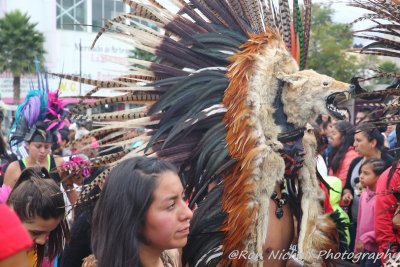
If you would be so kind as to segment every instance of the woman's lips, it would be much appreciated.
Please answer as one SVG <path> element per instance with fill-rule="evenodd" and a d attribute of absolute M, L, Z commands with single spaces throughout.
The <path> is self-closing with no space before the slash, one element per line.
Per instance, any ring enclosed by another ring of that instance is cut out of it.
<path fill-rule="evenodd" d="M 178 231 L 178 233 L 184 235 L 188 235 L 189 233 L 189 226 L 186 227 Z"/>

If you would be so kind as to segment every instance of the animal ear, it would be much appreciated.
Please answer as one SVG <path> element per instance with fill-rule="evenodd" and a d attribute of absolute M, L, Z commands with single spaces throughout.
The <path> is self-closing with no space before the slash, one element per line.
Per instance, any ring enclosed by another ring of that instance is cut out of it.
<path fill-rule="evenodd" d="M 308 81 L 308 77 L 302 76 L 297 73 L 289 74 L 283 72 L 279 72 L 275 75 L 278 79 L 290 84 L 292 88 L 296 88 L 301 87 Z"/>

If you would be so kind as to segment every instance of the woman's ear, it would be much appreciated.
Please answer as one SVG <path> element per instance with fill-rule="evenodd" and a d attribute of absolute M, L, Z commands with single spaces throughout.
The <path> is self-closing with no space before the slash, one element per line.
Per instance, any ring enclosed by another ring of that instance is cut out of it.
<path fill-rule="evenodd" d="M 372 147 L 375 148 L 376 148 L 377 142 L 377 140 L 376 139 L 372 139 L 370 142 Z"/>

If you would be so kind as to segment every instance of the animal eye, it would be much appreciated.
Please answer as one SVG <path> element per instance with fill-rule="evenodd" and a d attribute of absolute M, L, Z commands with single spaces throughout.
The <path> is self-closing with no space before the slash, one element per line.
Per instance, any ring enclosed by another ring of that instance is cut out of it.
<path fill-rule="evenodd" d="M 328 86 L 329 84 L 329 82 L 325 81 L 324 83 L 323 81 L 323 86 Z"/>

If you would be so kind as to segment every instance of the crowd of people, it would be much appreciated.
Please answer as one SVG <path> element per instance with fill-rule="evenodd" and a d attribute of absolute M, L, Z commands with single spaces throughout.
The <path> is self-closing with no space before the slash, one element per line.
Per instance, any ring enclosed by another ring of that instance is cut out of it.
<path fill-rule="evenodd" d="M 345 233 L 347 246 L 341 251 L 354 252 L 357 256 L 351 260 L 361 266 L 381 266 L 383 254 L 388 252 L 397 253 L 399 237 L 396 221 L 398 215 L 396 211 L 398 200 L 396 195 L 400 188 L 398 181 L 398 163 L 395 159 L 395 142 L 389 142 L 389 136 L 396 136 L 396 126 L 391 126 L 379 128 L 370 123 L 372 111 L 365 108 L 357 112 L 354 124 L 347 121 L 337 121 L 327 116 L 318 118 L 315 126 L 320 134 L 315 136 L 319 139 L 318 166 L 318 171 L 330 187 L 330 203 L 333 209 L 339 211 L 344 222 L 349 222 Z M 340 200 L 332 200 L 332 195 L 337 195 L 339 190 Z"/>
<path fill-rule="evenodd" d="M 134 157 L 121 162 L 109 173 L 104 184 L 90 192 L 90 201 L 77 203 L 80 188 L 94 179 L 104 168 L 81 168 L 72 172 L 68 167 L 79 166 L 100 153 L 99 144 L 93 137 L 82 142 L 73 142 L 76 136 L 89 133 L 81 123 L 76 126 L 59 130 L 62 139 L 58 141 L 38 122 L 34 127 L 27 131 L 24 144 L 27 156 L 15 155 L 8 149 L 4 138 L 0 138 L 1 166 L 0 211 L 16 221 L 11 226 L 5 220 L 1 220 L 0 227 L 4 234 L 0 238 L 17 244 L 0 253 L 0 266 L 25 266 L 180 266 L 180 255 L 178 249 L 184 247 L 187 241 L 192 213 L 183 197 L 184 187 L 175 166 L 167 161 L 144 157 Z M 377 129 L 360 111 L 355 124 L 345 121 L 337 121 L 327 116 L 321 116 L 316 120 L 315 131 L 318 147 L 316 154 L 317 170 L 324 182 L 320 186 L 325 187 L 326 197 L 324 204 L 327 212 L 338 211 L 345 224 L 342 252 L 353 252 L 367 257 L 355 257 L 351 260 L 361 266 L 382 266 L 378 253 L 396 252 L 400 236 L 397 231 L 400 227 L 400 214 L 398 214 L 396 193 L 399 188 L 400 176 L 397 170 L 398 163 L 394 159 L 394 151 L 387 139 L 396 129 L 392 127 Z"/>
<path fill-rule="evenodd" d="M 183 187 L 176 168 L 173 164 L 156 158 L 138 157 L 125 160 L 113 169 L 101 189 L 102 193 L 99 198 L 100 187 L 92 191 L 91 201 L 76 205 L 80 186 L 89 182 L 101 172 L 102 168 L 82 168 L 78 171 L 66 171 L 69 167 L 87 163 L 87 158 L 93 157 L 98 144 L 94 139 L 71 147 L 74 129 L 62 133 L 64 142 L 56 142 L 50 132 L 43 131 L 39 122 L 26 135 L 24 145 L 27 151 L 27 157 L 9 157 L 9 152 L 2 136 L 1 148 L 7 152 L 2 155 L 3 170 L 1 187 L 0 222 L 0 266 L 16 267 L 39 266 L 179 266 L 180 262 L 178 249 L 186 244 L 192 212 L 183 198 Z"/>

